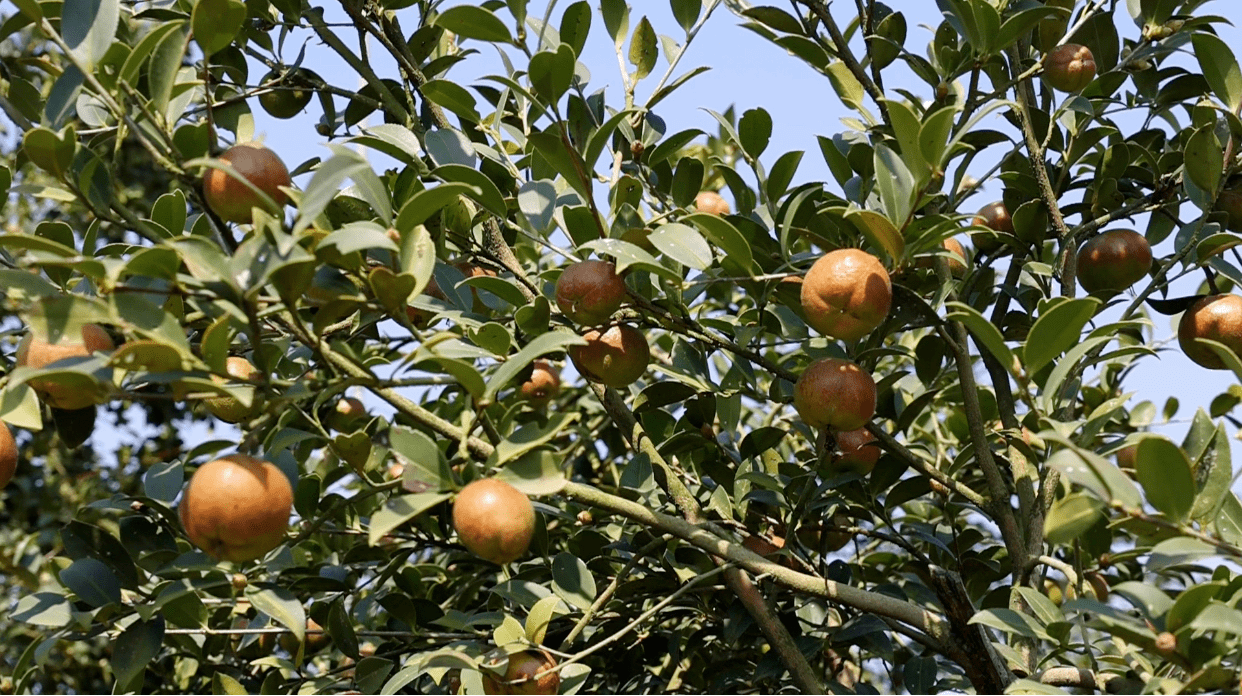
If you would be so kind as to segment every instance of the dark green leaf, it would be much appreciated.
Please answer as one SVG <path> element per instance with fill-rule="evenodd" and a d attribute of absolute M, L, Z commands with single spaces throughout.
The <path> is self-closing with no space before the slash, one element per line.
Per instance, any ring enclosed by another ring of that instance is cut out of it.
<path fill-rule="evenodd" d="M 648 75 L 654 67 L 658 56 L 658 46 L 656 34 L 648 19 L 644 16 L 635 29 L 631 42 L 628 56 L 630 63 L 636 67 L 633 76 L 634 81 L 640 80 Z"/>
<path fill-rule="evenodd" d="M 460 5 L 445 9 L 432 23 L 467 39 L 473 39 L 486 42 L 512 43 L 512 37 L 507 27 L 496 15 L 484 7 L 472 5 Z"/>

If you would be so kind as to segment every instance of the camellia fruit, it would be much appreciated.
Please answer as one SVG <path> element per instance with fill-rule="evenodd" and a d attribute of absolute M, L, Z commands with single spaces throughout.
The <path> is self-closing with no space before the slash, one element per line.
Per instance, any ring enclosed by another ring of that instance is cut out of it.
<path fill-rule="evenodd" d="M 801 291 L 801 302 L 808 324 L 824 335 L 843 340 L 857 340 L 874 330 L 888 315 L 892 298 L 892 285 L 887 271 L 875 256 L 857 249 L 840 249 L 829 253 L 820 258 L 804 276 Z"/>
<path fill-rule="evenodd" d="M 857 472 L 862 475 L 870 473 L 874 468 L 882 452 L 877 443 L 876 437 L 866 428 L 838 432 L 835 436 L 836 447 L 840 454 L 834 458 L 832 465 L 834 469 Z"/>
<path fill-rule="evenodd" d="M 557 666 L 557 662 L 551 654 L 543 650 L 529 650 L 509 656 L 503 683 L 484 673 L 484 693 L 490 694 L 537 695 L 558 693 L 561 680 L 559 672 L 551 672 L 542 676 L 536 676 Z"/>
<path fill-rule="evenodd" d="M 111 338 L 103 328 L 94 324 L 84 324 L 80 330 L 81 341 L 62 340 L 54 344 L 37 337 L 32 333 L 27 333 L 18 345 L 15 358 L 17 366 L 24 366 L 37 369 L 46 367 L 61 360 L 90 356 L 97 351 L 111 351 L 115 347 Z M 32 379 L 26 383 L 42 396 L 51 407 L 67 410 L 78 410 L 97 405 L 96 395 L 88 391 L 77 389 L 48 380 Z"/>
<path fill-rule="evenodd" d="M 723 216 L 728 215 L 731 211 L 729 203 L 715 191 L 701 191 L 696 197 L 694 207 L 700 212 Z"/>
<path fill-rule="evenodd" d="M 212 168 L 205 173 L 203 179 L 203 192 L 208 207 L 223 220 L 238 223 L 249 223 L 252 219 L 252 208 L 257 207 L 267 209 L 274 214 L 278 214 L 287 201 L 287 195 L 279 187 L 289 187 L 292 182 L 285 164 L 274 152 L 258 143 L 248 142 L 233 146 L 220 155 L 219 159 L 231 165 L 235 172 L 273 200 L 277 207 L 273 210 L 248 186 L 223 170 Z"/>
<path fill-rule="evenodd" d="M 1043 80 L 1058 90 L 1069 93 L 1079 92 L 1093 81 L 1097 67 L 1091 50 L 1085 46 L 1077 44 L 1064 44 L 1047 53 L 1043 62 Z"/>
<path fill-rule="evenodd" d="M 942 244 L 943 248 L 958 257 L 947 257 L 949 269 L 952 276 L 959 278 L 964 277 L 969 270 L 967 264 L 969 259 L 962 244 L 956 238 L 947 238 Z M 916 266 L 922 268 L 934 268 L 934 259 L 930 257 L 922 257 L 916 262 Z"/>
<path fill-rule="evenodd" d="M 210 398 L 205 401 L 208 411 L 221 420 L 231 423 L 236 423 L 248 420 L 258 413 L 258 405 L 256 400 L 248 407 L 243 405 L 235 396 L 219 396 Z M 226 374 L 238 381 L 255 383 L 259 378 L 259 373 L 253 364 L 245 358 L 237 356 L 229 356 L 226 362 Z M 212 375 L 212 381 L 221 384 L 227 384 L 229 380 L 217 375 Z"/>
<path fill-rule="evenodd" d="M 973 225 L 986 227 L 996 232 L 1001 232 L 1014 235 L 1014 228 L 1011 216 L 1004 202 L 998 201 L 985 206 L 978 211 L 972 221 Z M 999 237 L 993 234 L 981 234 L 975 233 L 973 237 L 976 247 L 981 251 L 987 253 L 995 252 L 1003 246 L 1002 241 Z"/>
<path fill-rule="evenodd" d="M 650 360 L 649 344 L 641 331 L 626 325 L 609 327 L 606 331 L 592 330 L 585 334 L 586 345 L 571 346 L 569 350 L 570 358 L 578 370 L 586 379 L 612 387 L 625 387 L 637 381 L 645 372 Z"/>
<path fill-rule="evenodd" d="M 233 454 L 206 463 L 193 474 L 179 506 L 180 518 L 189 540 L 214 558 L 235 562 L 249 561 L 261 557 L 281 543 L 287 530 L 292 507 L 293 491 L 288 478 L 272 463 L 244 454 Z"/>
<path fill-rule="evenodd" d="M 534 509 L 527 496 L 509 484 L 494 478 L 473 481 L 458 493 L 452 512 L 453 525 L 462 544 L 477 556 L 494 563 L 503 565 L 512 562 L 526 553 L 533 537 L 536 521 Z"/>
<path fill-rule="evenodd" d="M 1194 362 L 1208 369 L 1228 369 L 1220 357 L 1208 346 L 1198 343 L 1198 339 L 1214 340 L 1223 344 L 1242 356 L 1242 297 L 1231 294 L 1220 294 L 1203 298 L 1194 303 L 1182 316 L 1178 329 L 1178 339 L 1183 352 Z"/>
<path fill-rule="evenodd" d="M 560 390 L 560 378 L 559 371 L 552 364 L 545 360 L 536 360 L 533 365 L 530 378 L 523 383 L 519 390 L 522 399 L 537 407 L 544 406 L 558 395 Z"/>
<path fill-rule="evenodd" d="M 877 391 L 875 383 L 871 375 L 849 360 L 834 358 L 823 358 L 810 364 L 795 383 L 794 406 L 804 422 L 813 427 L 831 427 L 841 431 L 849 431 L 861 428 L 873 418 L 876 409 Z"/>
<path fill-rule="evenodd" d="M 270 115 L 279 119 L 290 119 L 302 111 L 313 98 L 314 92 L 310 87 L 310 77 L 314 74 L 301 68 L 289 71 L 279 83 L 280 73 L 274 70 L 268 73 L 262 80 L 263 84 L 273 84 L 271 90 L 260 95 L 259 100 L 261 107 Z"/>
<path fill-rule="evenodd" d="M 1147 275 L 1152 263 L 1152 253 L 1150 245 L 1144 236 L 1132 230 L 1113 230 L 1101 234 L 1089 240 L 1081 247 L 1077 257 L 1077 277 L 1083 288 L 1089 292 L 1114 293 L 1123 291 Z"/>
<path fill-rule="evenodd" d="M 1242 188 L 1230 186 L 1221 191 L 1216 200 L 1213 211 L 1225 213 L 1226 217 L 1225 225 L 1226 229 L 1236 232 L 1242 232 Z"/>
<path fill-rule="evenodd" d="M 0 420 L 0 488 L 7 486 L 14 476 L 18 460 L 18 452 L 15 440 L 7 424 Z"/>
<path fill-rule="evenodd" d="M 596 326 L 606 323 L 612 315 L 620 307 L 626 296 L 626 286 L 623 278 L 617 274 L 613 263 L 599 260 L 587 260 L 571 264 L 564 269 L 556 284 L 555 297 L 558 307 L 566 317 L 578 324 L 586 326 Z"/>
<path fill-rule="evenodd" d="M 797 529 L 797 537 L 800 542 L 809 548 L 826 553 L 836 551 L 842 548 L 853 539 L 853 534 L 843 529 L 853 526 L 853 520 L 839 509 L 826 523 L 836 529 L 826 530 L 822 524 L 804 524 Z"/>
<path fill-rule="evenodd" d="M 327 423 L 330 428 L 342 432 L 350 430 L 354 423 L 368 414 L 362 401 L 354 397 L 345 397 L 338 400 L 328 415 Z"/>

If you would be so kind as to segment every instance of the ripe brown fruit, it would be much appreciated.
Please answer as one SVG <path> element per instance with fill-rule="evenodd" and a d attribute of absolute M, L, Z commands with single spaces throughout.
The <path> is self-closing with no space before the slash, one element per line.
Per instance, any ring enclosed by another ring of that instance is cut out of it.
<path fill-rule="evenodd" d="M 248 142 L 233 146 L 220 155 L 219 159 L 230 164 L 235 171 L 269 197 L 277 205 L 273 210 L 249 187 L 223 170 L 212 168 L 205 173 L 203 179 L 203 192 L 208 207 L 223 220 L 239 223 L 249 223 L 252 219 L 251 209 L 258 206 L 278 215 L 287 201 L 287 195 L 279 188 L 291 186 L 291 179 L 285 164 L 274 152 L 258 143 Z"/>
<path fill-rule="evenodd" d="M 844 431 L 856 430 L 863 427 L 874 416 L 877 396 L 876 386 L 872 376 L 851 361 L 834 358 L 823 358 L 811 364 L 802 374 L 795 385 L 794 405 L 804 422 L 813 427 L 830 427 Z"/>
<path fill-rule="evenodd" d="M 18 452 L 14 437 L 6 423 L 0 422 L 0 488 L 6 487 L 15 475 L 18 458 Z"/>
<path fill-rule="evenodd" d="M 801 292 L 801 302 L 808 324 L 824 335 L 843 340 L 857 340 L 874 330 L 887 317 L 892 299 L 892 285 L 887 271 L 876 257 L 858 249 L 842 249 L 830 252 L 819 259 L 804 276 Z"/>
<path fill-rule="evenodd" d="M 553 672 L 540 677 L 535 676 L 554 667 L 558 664 L 552 655 L 542 650 L 529 650 L 509 656 L 508 665 L 505 672 L 503 682 L 499 682 L 495 679 L 485 674 L 484 681 L 484 690 L 486 694 L 515 694 L 519 695 L 554 694 L 558 693 L 561 679 L 559 672 Z"/>
<path fill-rule="evenodd" d="M 280 544 L 287 529 L 292 508 L 293 492 L 289 480 L 273 463 L 244 454 L 233 454 L 206 463 L 193 474 L 179 506 L 180 519 L 191 542 L 213 557 L 237 563 L 257 559 Z"/>
<path fill-rule="evenodd" d="M 1178 327 L 1178 339 L 1183 352 L 1194 362 L 1208 369 L 1227 369 L 1220 357 L 1208 346 L 1198 343 L 1198 339 L 1212 340 L 1225 344 L 1236 353 L 1242 356 L 1242 297 L 1230 293 L 1205 297 L 1198 301 L 1184 313 Z"/>
<path fill-rule="evenodd" d="M 625 299 L 626 289 L 624 279 L 617 274 L 613 263 L 599 260 L 587 260 L 571 264 L 564 269 L 556 284 L 555 297 L 558 307 L 566 317 L 578 324 L 586 326 L 596 326 L 607 322 Z"/>
<path fill-rule="evenodd" d="M 207 410 L 221 420 L 231 423 L 237 423 L 251 419 L 259 411 L 257 399 L 248 407 L 244 406 L 238 399 L 232 396 L 217 396 L 205 400 Z M 226 373 L 236 381 L 255 383 L 260 377 L 258 371 L 250 361 L 242 357 L 236 356 L 229 356 L 226 361 Z M 218 375 L 212 375 L 211 380 L 220 385 L 226 384 L 230 381 Z"/>
<path fill-rule="evenodd" d="M 308 617 L 306 622 L 305 647 L 304 653 L 308 655 L 317 652 L 328 644 L 331 640 L 329 635 L 323 631 L 323 627 L 313 619 Z M 279 644 L 287 653 L 295 654 L 299 643 L 293 633 L 285 633 L 280 636 Z"/>
<path fill-rule="evenodd" d="M 546 360 L 536 360 L 533 365 L 530 378 L 523 383 L 519 390 L 521 397 L 535 407 L 543 407 L 560 393 L 560 377 L 559 370 Z"/>
<path fill-rule="evenodd" d="M 526 553 L 533 537 L 536 521 L 534 509 L 527 496 L 505 482 L 492 478 L 475 480 L 463 488 L 458 495 L 452 510 L 453 525 L 463 545 L 481 558 L 502 565 L 512 562 Z"/>
<path fill-rule="evenodd" d="M 841 453 L 833 460 L 833 467 L 839 470 L 856 472 L 862 475 L 869 474 L 874 468 L 882 452 L 874 435 L 864 427 L 858 429 L 839 432 L 835 436 L 837 450 Z"/>
<path fill-rule="evenodd" d="M 1132 230 L 1111 230 L 1089 240 L 1080 248 L 1077 259 L 1077 276 L 1083 288 L 1089 292 L 1113 294 L 1123 291 L 1146 276 L 1152 264 L 1152 254 L 1150 245 L 1144 236 Z"/>
<path fill-rule="evenodd" d="M 1046 54 L 1043 63 L 1043 80 L 1057 90 L 1069 93 L 1079 92 L 1092 82 L 1096 74 L 1096 64 L 1090 48 L 1077 44 L 1064 44 Z"/>
<path fill-rule="evenodd" d="M 94 324 L 84 324 L 80 331 L 81 341 L 66 340 L 67 337 L 54 344 L 35 337 L 33 333 L 27 333 L 18 345 L 16 353 L 16 365 L 40 369 L 64 359 L 83 357 L 88 357 L 97 351 L 111 351 L 115 347 L 113 341 L 104 329 Z M 97 404 L 95 394 L 47 380 L 33 379 L 26 383 L 42 396 L 44 401 L 53 407 L 68 410 L 84 409 Z"/>
<path fill-rule="evenodd" d="M 1221 191 L 1216 200 L 1214 207 L 1214 211 L 1225 213 L 1226 217 L 1225 228 L 1235 232 L 1242 232 L 1242 188 L 1234 188 L 1230 187 Z"/>
<path fill-rule="evenodd" d="M 701 191 L 696 197 L 694 205 L 697 211 L 717 215 L 728 215 L 731 211 L 729 203 L 715 191 Z"/>
<path fill-rule="evenodd" d="M 944 249 L 955 254 L 961 258 L 947 257 L 947 261 L 951 275 L 958 278 L 964 277 L 969 270 L 967 265 L 969 259 L 962 244 L 956 238 L 947 238 L 942 244 Z M 922 268 L 934 268 L 934 261 L 933 257 L 922 257 L 916 262 L 916 266 Z"/>
<path fill-rule="evenodd" d="M 638 380 L 645 372 L 650 360 L 649 344 L 641 331 L 627 325 L 617 325 L 602 331 L 592 330 L 583 335 L 587 345 L 572 346 L 569 350 L 570 358 L 580 373 L 588 380 L 613 387 L 625 387 Z"/>
<path fill-rule="evenodd" d="M 1118 468 L 1123 470 L 1132 472 L 1136 471 L 1136 467 L 1137 445 L 1128 445 L 1115 452 L 1114 454 Z"/>
<path fill-rule="evenodd" d="M 994 231 L 1014 235 L 1014 229 L 1011 215 L 1003 202 L 998 201 L 985 206 L 978 211 L 972 221 L 973 225 L 986 227 Z M 976 233 L 971 236 L 977 248 L 982 252 L 993 253 L 1002 247 L 1002 240 L 994 234 Z"/>

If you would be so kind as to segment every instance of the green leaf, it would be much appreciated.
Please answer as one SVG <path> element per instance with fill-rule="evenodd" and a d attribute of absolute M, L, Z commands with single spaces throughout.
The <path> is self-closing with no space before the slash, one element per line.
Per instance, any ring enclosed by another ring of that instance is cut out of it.
<path fill-rule="evenodd" d="M 554 495 L 562 490 L 566 482 L 561 459 L 556 453 L 549 450 L 531 450 L 548 442 L 577 420 L 576 414 L 563 414 L 555 421 L 543 426 L 528 423 L 499 445 L 507 451 L 498 455 L 497 460 L 502 462 L 516 452 L 526 451 L 520 459 L 513 461 L 503 468 L 497 477 L 529 496 L 539 496 Z"/>
<path fill-rule="evenodd" d="M 566 182 L 584 201 L 592 198 L 588 185 L 583 176 L 590 176 L 591 169 L 582 159 L 577 151 L 566 147 L 565 142 L 558 134 L 546 132 L 532 133 L 528 136 L 528 143 Z"/>
<path fill-rule="evenodd" d="M 990 609 L 980 611 L 970 618 L 969 624 L 981 624 L 1003 632 L 1041 640 L 1050 640 L 1050 637 L 1034 617 L 1007 609 Z"/>
<path fill-rule="evenodd" d="M 895 262 L 900 260 L 904 257 L 905 249 L 905 242 L 900 232 L 891 220 L 879 212 L 863 209 L 851 209 L 846 212 L 844 217 L 866 236 L 873 245 L 885 251 Z"/>
<path fill-rule="evenodd" d="M 1103 505 L 1098 499 L 1077 493 L 1071 494 L 1054 502 L 1045 519 L 1045 536 L 1048 543 L 1055 545 L 1066 544 L 1083 535 L 1103 517 Z"/>
<path fill-rule="evenodd" d="M 874 148 L 874 163 L 876 182 L 886 217 L 896 225 L 899 230 L 904 229 L 908 223 L 913 209 L 916 181 L 914 173 L 904 160 L 886 144 L 882 143 Z M 917 154 L 917 158 L 921 162 L 921 154 Z"/>
<path fill-rule="evenodd" d="M 655 257 L 637 245 L 618 239 L 598 239 L 581 244 L 579 248 L 583 250 L 591 250 L 600 254 L 612 256 L 616 262 L 616 269 L 619 274 L 628 268 L 635 268 L 652 272 L 677 282 L 682 280 L 679 273 L 662 265 Z"/>
<path fill-rule="evenodd" d="M 975 309 L 963 303 L 957 302 L 949 302 L 944 305 L 948 311 L 947 318 L 964 324 L 976 341 L 989 351 L 1000 363 L 1003 367 L 1011 372 L 1015 369 L 1013 354 L 1005 343 L 1000 330 Z"/>
<path fill-rule="evenodd" d="M 412 196 L 401 209 L 396 218 L 395 227 L 403 237 L 417 226 L 422 224 L 446 206 L 457 201 L 461 195 L 480 194 L 475 187 L 462 183 L 444 183 L 433 188 L 425 189 Z"/>
<path fill-rule="evenodd" d="M 368 535 L 368 543 L 373 546 L 394 529 L 429 509 L 448 499 L 448 493 L 432 492 L 425 492 L 389 498 L 383 506 L 373 514 L 370 520 Z"/>
<path fill-rule="evenodd" d="M 447 9 L 434 19 L 432 23 L 454 33 L 463 38 L 492 43 L 513 43 L 513 39 L 506 25 L 491 11 L 483 7 L 472 5 L 459 5 Z"/>
<path fill-rule="evenodd" d="M 1189 586 L 1180 593 L 1165 617 L 1165 628 L 1170 632 L 1176 633 L 1184 626 L 1192 622 L 1202 611 L 1208 607 L 1224 587 L 1224 583 L 1214 582 L 1209 582 Z"/>
<path fill-rule="evenodd" d="M 601 0 L 600 8 L 605 24 L 606 29 L 614 41 L 615 46 L 620 49 L 628 32 L 629 16 L 629 6 L 626 0 Z"/>
<path fill-rule="evenodd" d="M 934 167 L 944 167 L 947 151 L 946 146 L 954 120 L 959 110 L 958 106 L 948 106 L 940 109 L 925 118 L 920 128 L 918 140 L 920 150 L 926 162 Z"/>
<path fill-rule="evenodd" d="M 1043 312 L 1032 327 L 1024 348 L 1024 358 L 1027 374 L 1033 375 L 1063 352 L 1080 342 L 1083 328 L 1095 313 L 1100 303 L 1096 298 L 1078 298 L 1064 301 Z"/>
<path fill-rule="evenodd" d="M 56 592 L 36 592 L 22 597 L 9 617 L 13 620 L 40 626 L 56 628 L 66 626 L 72 620 L 71 606 L 67 598 L 63 595 Z"/>
<path fill-rule="evenodd" d="M 98 608 L 111 604 L 119 604 L 121 600 L 121 585 L 116 576 L 106 564 L 95 558 L 87 557 L 76 560 L 67 568 L 60 572 L 59 577 L 62 583 L 77 595 L 79 599 L 94 607 Z"/>
<path fill-rule="evenodd" d="M 213 694 L 219 695 L 236 696 L 246 696 L 248 693 L 244 686 L 238 681 L 229 675 L 219 671 L 215 671 L 212 676 L 212 684 Z"/>
<path fill-rule="evenodd" d="M 576 58 L 572 48 L 563 44 L 555 51 L 544 50 L 531 57 L 528 69 L 528 74 L 534 93 L 546 103 L 551 104 L 558 102 L 560 98 L 571 86 L 576 64 Z"/>
<path fill-rule="evenodd" d="M 738 272 L 743 275 L 750 275 L 754 269 L 753 251 L 745 236 L 730 222 L 723 217 L 705 213 L 696 213 L 680 218 L 681 222 L 691 224 L 699 228 L 707 239 L 721 249 L 725 255 L 724 263 L 728 272 Z M 726 267 L 730 262 L 736 267 L 732 271 Z"/>
<path fill-rule="evenodd" d="M 829 80 L 841 101 L 848 107 L 859 111 L 863 105 L 864 91 L 861 83 L 844 63 L 838 60 L 831 63 L 827 68 Z"/>
<path fill-rule="evenodd" d="M 117 684 L 127 685 L 144 672 L 148 664 L 158 655 L 163 643 L 165 623 L 161 617 L 151 621 L 137 621 L 129 625 L 113 642 L 111 666 L 117 677 Z"/>
<path fill-rule="evenodd" d="M 14 3 L 17 7 L 20 13 L 32 21 L 37 22 L 43 18 L 42 8 L 37 0 L 14 0 Z"/>
<path fill-rule="evenodd" d="M 710 245 L 699 233 L 689 226 L 679 223 L 667 223 L 662 225 L 649 235 L 649 241 L 663 254 L 686 266 L 699 270 L 704 270 L 711 266 L 714 258 Z"/>
<path fill-rule="evenodd" d="M 476 101 L 469 91 L 456 83 L 446 80 L 435 79 L 427 81 L 419 90 L 427 100 L 449 110 L 463 119 L 473 123 L 478 123 L 481 119 L 476 109 Z"/>
<path fill-rule="evenodd" d="M 557 613 L 557 609 L 562 600 L 555 596 L 549 596 L 541 599 L 530 608 L 524 627 L 527 640 L 536 645 L 542 645 L 546 635 L 548 626 Z"/>
<path fill-rule="evenodd" d="M 87 72 L 92 72 L 95 65 L 108 51 L 116 34 L 119 18 L 120 0 L 65 0 L 61 12 L 61 34 L 72 55 Z"/>
<path fill-rule="evenodd" d="M 568 603 L 581 609 L 585 610 L 589 608 L 596 595 L 596 586 L 592 575 L 584 562 L 570 553 L 562 552 L 555 557 L 552 562 L 553 589 L 556 594 Z"/>
<path fill-rule="evenodd" d="M 1226 42 L 1217 36 L 1208 33 L 1196 32 L 1192 38 L 1193 47 L 1204 77 L 1215 94 L 1226 106 L 1229 111 L 1235 110 L 1242 102 L 1242 71 L 1234 54 Z"/>
<path fill-rule="evenodd" d="M 517 458 L 546 443 L 579 418 L 579 413 L 563 413 L 550 418 L 546 423 L 527 423 L 506 437 L 497 447 L 490 461 L 491 464 L 498 465 Z"/>
<path fill-rule="evenodd" d="M 1175 444 L 1161 437 L 1150 436 L 1142 439 L 1138 446 L 1136 458 L 1137 479 L 1144 488 L 1148 500 L 1155 508 L 1163 513 L 1173 522 L 1181 522 L 1187 517 L 1193 507 L 1196 490 L 1195 480 L 1186 454 Z"/>
<path fill-rule="evenodd" d="M 648 19 L 644 16 L 635 29 L 630 45 L 628 57 L 631 64 L 635 66 L 635 71 L 632 78 L 635 82 L 649 75 L 656 63 L 658 56 L 658 45 L 656 33 Z"/>
<path fill-rule="evenodd" d="M 1140 503 L 1139 493 L 1129 478 L 1111 462 L 1090 451 L 1067 448 L 1056 451 L 1048 460 L 1047 465 L 1057 469 L 1071 482 L 1082 486 L 1093 492 L 1105 503 L 1116 501 L 1129 507 L 1138 507 Z M 1044 437 L 1053 440 L 1058 438 Z"/>
<path fill-rule="evenodd" d="M 1216 192 L 1223 174 L 1223 166 L 1224 160 L 1223 149 L 1216 135 L 1214 126 L 1209 125 L 1196 130 L 1187 141 L 1184 154 L 1185 172 L 1197 186 L 1212 195 Z"/>
<path fill-rule="evenodd" d="M 581 56 L 590 30 L 593 15 L 589 2 L 585 0 L 579 0 L 568 7 L 563 14 L 559 31 L 562 43 L 570 47 L 576 56 Z"/>
<path fill-rule="evenodd" d="M 489 380 L 483 398 L 490 400 L 502 389 L 506 388 L 523 369 L 538 358 L 549 353 L 563 350 L 572 345 L 582 345 L 586 342 L 578 335 L 565 331 L 550 331 L 539 336 L 531 341 L 516 354 L 507 359 L 493 374 Z"/>
<path fill-rule="evenodd" d="M 307 620 L 304 607 L 295 595 L 287 589 L 269 584 L 252 584 L 247 587 L 245 593 L 254 608 L 266 614 L 290 630 L 299 643 L 304 643 Z"/>
<path fill-rule="evenodd" d="M 389 434 L 393 455 L 403 467 L 403 479 L 407 490 L 421 489 L 448 490 L 453 486 L 453 476 L 443 453 L 432 439 L 420 431 L 401 425 L 391 427 Z"/>
<path fill-rule="evenodd" d="M 689 32 L 697 21 L 702 11 L 702 0 L 672 0 L 671 5 L 671 9 L 675 18 L 679 25 L 684 31 Z"/>
<path fill-rule="evenodd" d="M 1172 566 L 1198 562 L 1205 558 L 1220 555 L 1220 551 L 1208 543 L 1189 537 L 1175 537 L 1161 542 L 1152 548 L 1147 568 L 1149 572 L 1156 572 Z"/>
<path fill-rule="evenodd" d="M 209 56 L 230 45 L 244 24 L 247 14 L 245 4 L 239 0 L 197 0 L 193 10 L 191 22 L 194 36 L 205 56 Z"/>
<path fill-rule="evenodd" d="M 71 128 L 67 133 L 68 137 L 62 138 L 51 130 L 39 127 L 28 131 L 23 138 L 22 147 L 27 156 L 35 165 L 62 180 L 67 176 L 73 163 L 76 147 L 75 137 Z"/>
<path fill-rule="evenodd" d="M 738 122 L 738 133 L 742 149 L 753 159 L 758 159 L 768 146 L 773 126 L 772 118 L 766 110 L 757 107 L 746 111 Z"/>

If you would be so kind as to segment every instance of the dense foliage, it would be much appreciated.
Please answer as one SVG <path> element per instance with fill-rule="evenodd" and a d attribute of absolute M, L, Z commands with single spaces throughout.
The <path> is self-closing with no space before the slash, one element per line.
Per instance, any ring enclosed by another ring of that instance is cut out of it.
<path fill-rule="evenodd" d="M 1237 689 L 1242 630 L 1240 559 L 1242 504 L 1232 490 L 1231 448 L 1242 367 L 1242 302 L 1194 303 L 1242 282 L 1242 189 L 1238 187 L 1242 70 L 1199 0 L 937 0 L 944 21 L 920 34 L 894 3 L 793 0 L 781 7 L 712 0 L 671 0 L 673 24 L 656 28 L 636 1 L 444 4 L 433 0 L 345 0 L 326 9 L 302 0 L 17 0 L 0 8 L 0 190 L 4 190 L 0 274 L 7 330 L 0 417 L 14 428 L 21 457 L 0 498 L 0 692 L 437 693 L 548 687 L 505 683 L 508 654 L 559 670 L 561 692 L 1058 692 L 1059 687 L 1158 693 Z M 804 152 L 771 152 L 772 116 L 705 103 L 697 128 L 671 133 L 660 113 L 667 97 L 705 69 L 685 67 L 703 24 L 732 20 L 772 42 L 771 60 L 801 61 L 825 78 L 807 92 L 837 98 L 855 114 L 817 142 L 833 181 L 799 179 Z M 293 515 L 287 534 L 259 560 L 217 561 L 189 542 L 178 506 L 193 471 L 233 451 L 264 458 L 290 479 Z M 1211 368 L 1186 389 L 1221 391 L 1179 444 L 1150 430 L 1179 409 L 1136 399 L 1132 368 L 1166 350 L 1168 319 L 1191 307 L 1186 353 Z M 224 151 L 254 139 L 254 108 L 284 119 L 306 110 L 319 120 L 303 151 L 279 153 L 292 175 L 232 188 L 246 164 Z M 863 249 L 891 279 L 891 307 L 867 294 L 847 320 L 807 316 L 808 296 L 831 298 L 860 286 L 842 271 L 804 279 L 817 260 L 836 249 Z M 626 286 L 620 309 L 586 292 L 602 319 L 556 290 L 564 266 L 588 258 L 611 261 Z M 484 476 L 508 482 L 535 502 L 530 551 L 498 566 L 463 546 L 502 561 L 523 547 L 527 518 L 503 502 L 470 516 L 453 506 L 457 490 Z M 70 344 L 85 325 L 103 326 L 116 346 L 39 367 L 14 353 L 19 337 Z M 579 60 L 589 42 L 615 46 L 623 89 L 607 93 Z M 832 382 L 830 410 L 798 377 L 817 366 L 875 380 L 873 419 L 860 382 Z M 480 53 L 501 55 L 506 71 L 464 84 L 458 77 Z M 607 350 L 581 338 L 595 321 L 619 325 Z M 51 409 L 53 392 L 87 396 L 98 408 Z M 312 68 L 335 61 L 360 82 L 323 78 Z M 484 538 L 491 520 L 517 520 L 503 539 Z M 651 366 L 627 363 L 645 338 Z M 856 417 L 870 433 L 833 428 Z M 1091 245 L 1100 232 L 1138 229 Z"/>

